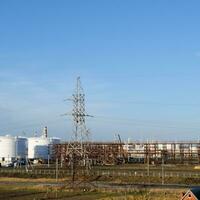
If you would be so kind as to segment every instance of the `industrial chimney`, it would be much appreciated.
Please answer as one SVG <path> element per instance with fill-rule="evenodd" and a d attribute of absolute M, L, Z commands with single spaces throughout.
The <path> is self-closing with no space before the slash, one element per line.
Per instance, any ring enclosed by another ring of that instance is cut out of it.
<path fill-rule="evenodd" d="M 47 126 L 46 126 L 43 131 L 43 137 L 47 138 L 48 136 L 48 130 Z"/>

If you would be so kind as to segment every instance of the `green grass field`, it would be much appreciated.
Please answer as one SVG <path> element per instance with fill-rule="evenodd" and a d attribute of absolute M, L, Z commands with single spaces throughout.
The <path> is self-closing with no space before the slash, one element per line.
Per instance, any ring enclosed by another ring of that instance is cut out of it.
<path fill-rule="evenodd" d="M 95 199 L 108 200 L 118 200 L 122 199 L 127 200 L 127 199 L 134 200 L 171 200 L 180 199 L 180 193 L 188 189 L 190 185 L 200 185 L 200 170 L 194 169 L 194 166 L 190 165 L 166 165 L 164 170 L 166 174 L 175 173 L 181 173 L 187 176 L 167 176 L 163 179 L 165 184 L 180 184 L 189 185 L 182 189 L 163 189 L 154 187 L 152 188 L 144 189 L 143 186 L 138 187 L 130 186 L 127 191 L 126 184 L 148 184 L 150 183 L 161 184 L 163 180 L 161 176 L 162 172 L 162 166 L 151 165 L 149 169 L 150 171 L 150 176 L 147 176 L 147 165 L 139 165 L 129 164 L 131 165 L 109 166 L 101 166 L 95 167 L 90 171 L 92 176 L 88 179 L 101 186 L 87 188 L 87 191 L 83 191 L 83 189 L 78 187 L 73 191 L 63 186 L 72 179 L 68 172 L 67 174 L 67 169 L 59 168 L 58 181 L 62 186 L 55 185 L 55 174 L 49 174 L 49 170 L 54 171 L 54 168 L 46 168 L 43 166 L 38 166 L 28 173 L 20 169 L 16 169 L 13 173 L 13 169 L 8 169 L 4 168 L 0 173 L 0 199 L 26 200 L 35 199 L 33 200 L 52 199 L 91 200 Z M 82 181 L 85 177 L 77 174 L 75 177 L 77 181 Z M 103 172 L 103 175 L 98 176 L 97 172 Z M 195 176 L 188 176 L 191 172 Z M 155 172 L 156 176 L 152 176 Z M 94 179 L 98 177 L 97 181 Z"/>
<path fill-rule="evenodd" d="M 162 167 L 159 165 L 150 165 L 149 170 L 149 176 L 147 170 L 147 165 L 125 164 L 127 165 L 109 166 L 103 166 L 93 167 L 90 172 L 91 179 L 95 180 L 95 177 L 99 177 L 98 181 L 113 183 L 137 183 L 146 184 L 153 183 L 160 184 L 163 182 L 166 184 L 175 184 L 196 185 L 200 185 L 200 170 L 195 168 L 191 165 L 164 165 L 164 173 L 162 173 Z M 43 166 L 37 166 L 27 173 L 24 168 L 18 169 L 10 169 L 4 168 L 0 169 L 0 177 L 17 177 L 30 179 L 44 178 L 48 178 L 55 179 L 55 168 L 46 168 Z M 64 168 L 59 168 L 58 178 L 63 179 L 70 179 L 70 173 L 68 169 Z M 81 169 L 77 171 L 76 179 L 82 178 Z"/>
<path fill-rule="evenodd" d="M 97 199 L 102 200 L 118 200 L 122 199 L 127 200 L 175 200 L 180 198 L 181 191 L 185 191 L 185 189 L 180 190 L 179 188 L 178 190 L 172 189 L 164 189 L 166 190 L 158 189 L 151 189 L 147 190 L 143 189 L 136 189 L 135 191 L 131 192 L 120 192 L 98 191 L 94 190 L 85 192 L 83 191 L 69 191 L 63 188 L 58 188 L 35 186 L 17 186 L 17 184 L 15 185 L 0 185 L 0 199 L 24 200 L 28 200 L 32 199 L 36 200 L 53 199 L 57 199 L 84 200 L 93 200 Z"/>

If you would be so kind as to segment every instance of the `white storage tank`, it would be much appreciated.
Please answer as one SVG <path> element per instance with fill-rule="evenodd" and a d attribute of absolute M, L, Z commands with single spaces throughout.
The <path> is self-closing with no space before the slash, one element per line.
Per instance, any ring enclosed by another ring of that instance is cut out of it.
<path fill-rule="evenodd" d="M 56 137 L 51 137 L 50 139 L 50 143 L 53 144 L 59 144 L 61 141 L 61 139 Z"/>
<path fill-rule="evenodd" d="M 45 137 L 30 137 L 32 138 L 28 138 L 28 158 L 31 159 L 48 159 L 49 151 L 49 149 L 50 139 Z"/>
<path fill-rule="evenodd" d="M 13 137 L 9 135 L 5 135 L 7 136 L 0 136 L 0 161 L 2 164 L 6 163 L 10 163 L 14 161 L 16 158 L 16 139 Z"/>
<path fill-rule="evenodd" d="M 16 139 L 16 157 L 19 159 L 25 159 L 26 157 L 28 152 L 27 139 L 26 137 L 17 136 Z"/>
<path fill-rule="evenodd" d="M 180 150 L 180 144 L 176 144 L 175 147 L 177 152 L 178 151 Z"/>
<path fill-rule="evenodd" d="M 198 153 L 198 149 L 199 149 L 197 145 L 196 146 L 192 146 L 190 150 L 192 153 L 196 153 L 197 154 Z"/>
<path fill-rule="evenodd" d="M 163 144 L 159 143 L 158 145 L 158 149 L 161 150 L 165 149 L 163 148 Z"/>
<path fill-rule="evenodd" d="M 168 151 L 169 149 L 169 151 L 172 150 L 172 145 L 171 144 L 167 144 L 166 146 Z"/>
<path fill-rule="evenodd" d="M 40 137 L 34 137 L 28 138 L 28 159 L 32 159 L 34 160 L 41 159 L 46 160 L 51 158 L 52 156 L 53 150 L 52 146 L 54 145 L 52 144 L 57 144 L 61 142 L 61 139 L 56 137 L 53 137 L 49 138 L 48 135 L 48 130 L 46 126 L 43 130 L 42 136 Z"/>

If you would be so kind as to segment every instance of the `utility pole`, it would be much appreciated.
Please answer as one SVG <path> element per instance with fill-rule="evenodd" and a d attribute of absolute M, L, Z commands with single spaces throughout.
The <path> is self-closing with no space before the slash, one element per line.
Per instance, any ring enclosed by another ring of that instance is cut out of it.
<path fill-rule="evenodd" d="M 162 156 L 162 185 L 164 185 L 165 172 L 164 171 L 164 156 Z"/>
<path fill-rule="evenodd" d="M 147 174 L 148 180 L 148 184 L 150 184 L 150 152 L 148 148 L 147 161 Z"/>
<path fill-rule="evenodd" d="M 73 133 L 71 139 L 72 140 L 68 143 L 67 152 L 67 156 L 69 161 L 69 165 L 71 170 L 72 180 L 72 186 L 74 186 L 74 184 L 78 169 L 78 167 L 83 167 L 87 173 L 90 167 L 89 158 L 89 131 L 86 127 L 86 117 L 91 117 L 93 116 L 87 114 L 85 110 L 85 96 L 84 91 L 81 85 L 80 77 L 78 77 L 76 83 L 76 88 L 74 93 L 70 99 L 67 99 L 73 102 L 73 109 L 71 113 L 68 113 L 64 115 L 69 115 L 73 117 L 74 126 Z"/>
<path fill-rule="evenodd" d="M 58 183 L 58 158 L 56 158 L 56 183 Z"/>
<path fill-rule="evenodd" d="M 48 153 L 48 169 L 50 166 L 50 155 Z"/>

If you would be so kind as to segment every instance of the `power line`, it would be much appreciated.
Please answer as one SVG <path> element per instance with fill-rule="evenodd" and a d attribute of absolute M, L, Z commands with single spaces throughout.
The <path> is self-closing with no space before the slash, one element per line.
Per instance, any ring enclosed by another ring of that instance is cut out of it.
<path fill-rule="evenodd" d="M 200 105 L 200 104 L 196 103 L 182 103 L 181 101 L 179 102 L 162 102 L 148 101 L 134 100 L 124 101 L 108 100 L 106 102 L 108 101 L 116 104 L 121 104 L 119 105 L 124 104 L 124 105 L 126 104 L 141 105 L 145 105 L 149 106 L 147 105 L 160 106 L 165 106 L 180 107 L 199 107 Z"/>
<path fill-rule="evenodd" d="M 101 116 L 97 116 L 95 115 L 94 121 L 97 122 L 103 121 L 108 123 L 113 122 L 118 123 L 116 124 L 121 124 L 133 126 L 137 125 L 141 126 L 150 127 L 163 128 L 167 128 L 174 129 L 172 128 L 178 129 L 176 128 L 181 129 L 179 128 L 194 130 L 200 130 L 200 127 L 188 127 L 182 126 L 180 127 L 175 125 L 168 125 L 170 126 L 163 125 L 154 121 L 142 120 L 133 119 L 121 118 Z"/>

